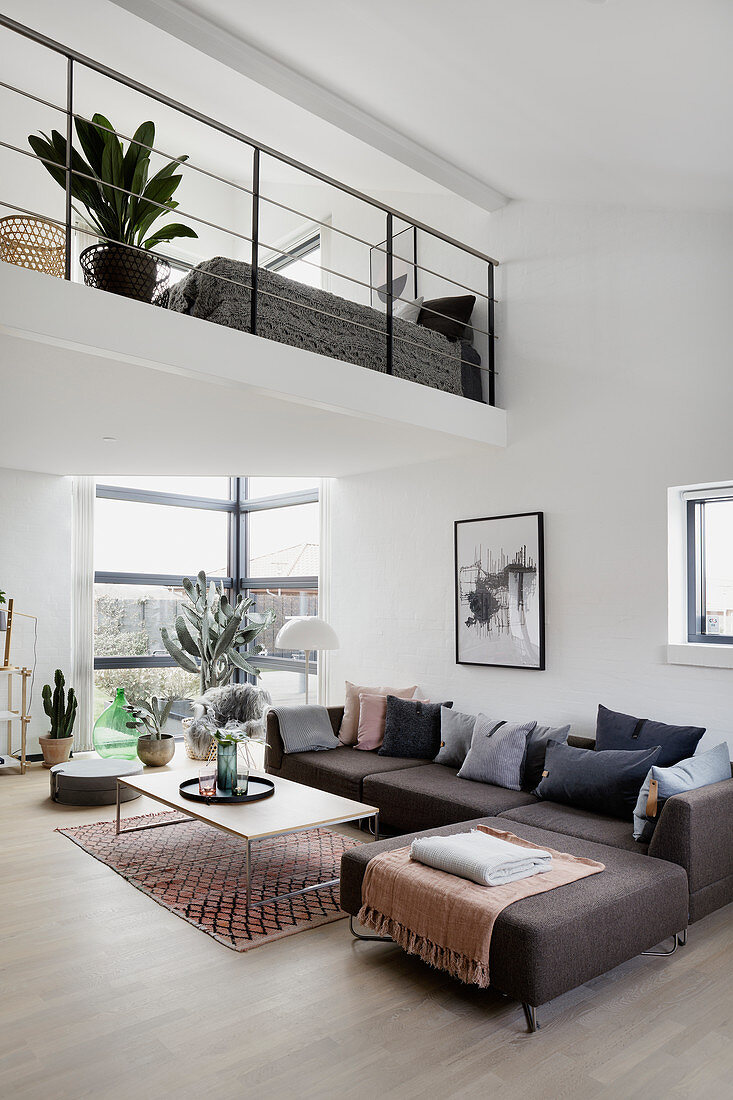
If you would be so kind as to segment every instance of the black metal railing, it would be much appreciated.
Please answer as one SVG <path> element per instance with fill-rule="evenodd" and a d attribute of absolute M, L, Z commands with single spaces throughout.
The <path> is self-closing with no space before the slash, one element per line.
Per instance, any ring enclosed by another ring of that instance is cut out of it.
<path fill-rule="evenodd" d="M 306 219 L 307 225 L 318 225 L 383 255 L 385 264 L 384 295 L 385 327 L 349 319 L 348 324 L 385 336 L 385 368 L 388 375 L 394 373 L 395 343 L 424 350 L 425 345 L 395 331 L 395 304 L 412 300 L 394 291 L 394 241 L 396 220 L 413 229 L 415 243 L 413 261 L 416 279 L 418 271 L 464 290 L 486 302 L 486 327 L 470 323 L 472 331 L 486 338 L 487 364 L 475 365 L 486 375 L 488 404 L 495 405 L 495 327 L 494 258 L 358 190 L 253 139 L 243 133 L 1 14 L 0 26 L 66 59 L 66 102 L 57 103 L 0 79 L 0 87 L 59 113 L 65 118 L 66 146 L 64 220 L 50 218 L 46 212 L 28 209 L 0 198 L 0 207 L 28 216 L 42 218 L 65 229 L 65 279 L 72 280 L 72 242 L 74 233 L 105 243 L 117 243 L 73 222 L 74 210 L 72 188 L 74 177 L 93 179 L 71 164 L 74 121 L 91 121 L 75 109 L 75 66 L 81 66 L 113 81 L 252 149 L 252 188 L 186 160 L 186 168 L 251 196 L 252 207 L 250 235 L 177 208 L 176 217 L 226 234 L 251 245 L 250 283 L 208 271 L 206 277 L 232 283 L 250 291 L 250 332 L 258 334 L 258 307 L 261 297 L 293 301 L 259 285 L 260 259 L 263 251 L 286 257 L 287 249 L 261 241 L 260 218 L 263 203 Z M 376 244 L 353 232 L 314 218 L 305 212 L 261 192 L 261 157 L 265 155 L 385 214 L 384 240 Z M 417 241 L 419 232 L 486 265 L 487 279 L 485 292 L 417 260 Z M 301 261 L 348 283 L 374 291 L 373 283 L 322 263 L 314 264 L 305 259 Z M 48 164 L 41 155 L 1 139 L 0 147 Z M 299 301 L 298 307 L 328 318 L 337 316 L 327 310 Z M 432 347 L 429 352 L 456 362 L 456 355 Z M 179 159 L 154 146 L 151 151 L 173 163 Z M 133 192 L 105 181 L 105 187 L 131 196 Z M 175 266 L 190 271 L 197 266 L 175 258 Z M 422 307 L 438 318 L 453 319 L 433 307 Z M 134 137 L 112 130 L 117 137 L 134 143 Z M 170 211 L 165 204 L 155 203 L 164 211 Z M 147 251 L 128 244 L 125 248 Z"/>

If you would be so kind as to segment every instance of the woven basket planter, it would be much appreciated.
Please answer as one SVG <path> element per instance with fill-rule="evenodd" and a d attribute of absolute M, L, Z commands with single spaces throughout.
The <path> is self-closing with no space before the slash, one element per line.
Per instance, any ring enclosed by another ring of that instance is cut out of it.
<path fill-rule="evenodd" d="M 82 251 L 79 257 L 86 285 L 149 303 L 158 303 L 167 289 L 170 272 L 170 263 L 154 253 L 117 244 L 100 243 L 90 246 Z"/>
<path fill-rule="evenodd" d="M 201 746 L 194 744 L 189 734 L 189 728 L 193 722 L 192 718 L 182 719 L 183 736 L 185 752 L 189 759 L 200 761 L 205 761 L 210 760 L 216 756 L 216 740 L 212 737 L 210 743 L 205 749 Z"/>
<path fill-rule="evenodd" d="M 18 215 L 13 215 L 0 219 L 0 260 L 26 268 L 43 272 L 59 278 L 65 278 L 65 252 L 66 234 L 63 228 L 42 219 Z"/>

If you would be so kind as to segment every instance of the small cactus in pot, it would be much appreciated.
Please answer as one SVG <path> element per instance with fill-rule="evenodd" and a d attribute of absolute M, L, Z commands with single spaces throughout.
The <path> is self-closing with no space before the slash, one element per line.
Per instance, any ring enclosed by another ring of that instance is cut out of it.
<path fill-rule="evenodd" d="M 45 737 L 38 737 L 44 757 L 44 767 L 50 767 L 55 764 L 62 763 L 69 759 L 73 740 L 73 731 L 78 705 L 74 689 L 70 688 L 67 695 L 65 691 L 65 679 L 61 670 L 56 669 L 54 679 L 54 688 L 47 684 L 42 688 L 42 695 L 44 710 L 50 721 L 49 734 Z"/>

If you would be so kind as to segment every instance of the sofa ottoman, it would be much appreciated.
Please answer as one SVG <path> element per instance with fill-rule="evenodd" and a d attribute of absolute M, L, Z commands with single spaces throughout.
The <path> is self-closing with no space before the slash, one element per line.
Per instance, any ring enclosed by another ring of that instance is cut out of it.
<path fill-rule="evenodd" d="M 50 796 L 53 801 L 70 805 L 108 805 L 117 803 L 117 778 L 141 774 L 143 770 L 142 762 L 113 758 L 93 758 L 70 761 L 53 766 L 50 770 Z M 125 802 L 141 797 L 141 793 L 123 785 L 120 790 L 120 801 Z"/>
<path fill-rule="evenodd" d="M 355 918 L 362 905 L 361 887 L 367 864 L 378 853 L 409 845 L 416 835 L 446 835 L 469 831 L 479 823 L 512 832 L 539 847 L 550 847 L 604 863 L 604 872 L 544 893 L 521 899 L 503 910 L 495 922 L 490 951 L 490 984 L 500 992 L 523 1003 L 531 1031 L 536 1028 L 536 1008 L 673 937 L 672 953 L 688 924 L 688 891 L 685 871 L 674 863 L 495 817 L 485 818 L 357 846 L 342 856 L 340 894 L 342 909 Z"/>

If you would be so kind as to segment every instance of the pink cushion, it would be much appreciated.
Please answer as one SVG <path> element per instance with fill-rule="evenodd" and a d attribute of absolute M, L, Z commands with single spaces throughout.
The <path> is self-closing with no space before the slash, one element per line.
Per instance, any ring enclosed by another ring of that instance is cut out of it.
<path fill-rule="evenodd" d="M 356 749 L 373 751 L 381 747 L 384 738 L 387 700 L 386 695 L 359 693 L 359 700 L 360 706 Z"/>
<path fill-rule="evenodd" d="M 409 688 L 399 689 L 384 687 L 378 687 L 358 686 L 346 680 L 345 689 L 345 708 L 339 732 L 339 740 L 345 745 L 353 745 L 357 744 L 360 705 L 359 698 L 360 693 L 379 695 L 394 695 L 400 698 L 409 699 L 413 698 L 417 688 L 416 684 Z"/>

